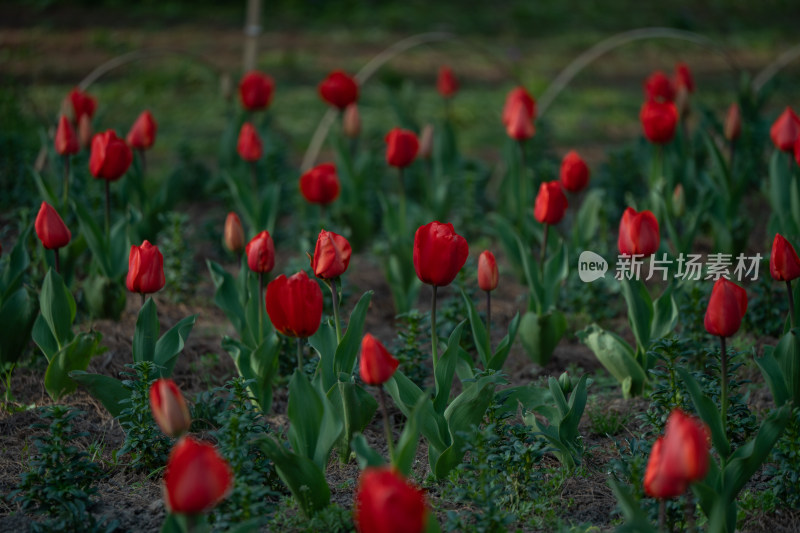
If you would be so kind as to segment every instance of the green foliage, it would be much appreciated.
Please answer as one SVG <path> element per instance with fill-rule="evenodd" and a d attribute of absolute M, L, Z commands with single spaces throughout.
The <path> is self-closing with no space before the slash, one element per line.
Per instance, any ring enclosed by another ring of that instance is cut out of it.
<path fill-rule="evenodd" d="M 352 512 L 336 504 L 332 504 L 322 509 L 309 519 L 299 512 L 294 501 L 290 500 L 284 500 L 279 507 L 279 511 L 269 517 L 270 529 L 276 531 L 291 531 L 301 533 L 315 533 L 323 531 L 333 533 L 352 533 L 356 531 L 352 519 Z"/>
<path fill-rule="evenodd" d="M 800 507 L 800 408 L 795 408 L 792 413 L 790 421 L 784 433 L 775 446 L 770 463 L 765 472 L 770 478 L 771 491 L 777 498 L 781 504 L 795 509 Z"/>
<path fill-rule="evenodd" d="M 194 258 L 194 251 L 190 245 L 190 239 L 192 232 L 192 227 L 188 214 L 171 211 L 159 215 L 165 229 L 158 241 L 159 248 L 164 258 L 165 293 L 173 302 L 184 303 L 191 297 L 195 290 L 199 277 Z"/>
<path fill-rule="evenodd" d="M 80 449 L 74 441 L 88 436 L 87 432 L 77 432 L 74 427 L 74 419 L 84 413 L 65 406 L 54 405 L 41 410 L 41 418 L 49 422 L 33 424 L 32 429 L 47 430 L 47 434 L 35 437 L 34 444 L 36 450 L 28 462 L 29 470 L 23 473 L 16 488 L 9 496 L 20 502 L 22 511 L 32 511 L 47 518 L 42 522 L 31 523 L 31 531 L 74 531 L 109 532 L 116 529 L 116 523 L 104 523 L 96 519 L 90 512 L 94 503 L 92 497 L 97 491 L 91 486 L 102 473 L 100 467 L 88 459 L 88 453 Z"/>
<path fill-rule="evenodd" d="M 413 309 L 397 316 L 397 328 L 398 332 L 392 353 L 399 361 L 398 369 L 420 388 L 423 388 L 430 371 L 427 362 L 429 358 L 428 351 L 422 347 L 430 344 L 429 328 L 430 320 L 428 313 L 421 313 L 417 309 Z"/>

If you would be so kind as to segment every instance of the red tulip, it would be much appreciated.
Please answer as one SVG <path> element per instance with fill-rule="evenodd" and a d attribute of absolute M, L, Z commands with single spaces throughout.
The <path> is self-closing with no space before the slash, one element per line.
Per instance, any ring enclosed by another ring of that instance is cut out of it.
<path fill-rule="evenodd" d="M 478 284 L 481 290 L 489 292 L 494 290 L 498 284 L 499 275 L 495 257 L 492 252 L 487 250 L 481 253 L 478 260 Z"/>
<path fill-rule="evenodd" d="M 241 221 L 237 214 L 234 212 L 229 212 L 226 218 L 224 229 L 224 244 L 228 250 L 234 253 L 238 253 L 245 247 L 244 242 L 244 233 Z"/>
<path fill-rule="evenodd" d="M 264 230 L 255 236 L 247 245 L 245 249 L 247 257 L 248 266 L 253 272 L 260 273 L 268 273 L 274 268 L 275 258 L 275 253 L 273 240 L 268 231 Z"/>
<path fill-rule="evenodd" d="M 78 153 L 80 149 L 78 138 L 75 131 L 70 123 L 64 115 L 62 115 L 59 120 L 55 138 L 55 147 L 57 152 L 61 155 L 72 155 Z"/>
<path fill-rule="evenodd" d="M 71 239 L 71 233 L 56 210 L 52 206 L 46 202 L 42 202 L 35 221 L 35 230 L 37 235 L 46 249 L 58 249 L 67 245 Z"/>
<path fill-rule="evenodd" d="M 233 486 L 233 473 L 229 465 L 214 446 L 187 436 L 177 442 L 170 453 L 163 478 L 166 506 L 171 513 L 196 514 L 206 512 L 214 507 L 227 497 Z"/>
<path fill-rule="evenodd" d="M 332 163 L 323 163 L 311 169 L 302 175 L 300 179 L 300 189 L 303 196 L 308 202 L 323 205 L 328 205 L 337 199 L 340 193 L 340 183 L 336 171 L 336 166 Z"/>
<path fill-rule="evenodd" d="M 359 87 L 355 79 L 351 77 L 342 71 L 338 70 L 330 73 L 327 78 L 319 84 L 318 89 L 320 95 L 324 101 L 340 110 L 344 110 L 349 105 L 357 101 L 359 94 Z"/>
<path fill-rule="evenodd" d="M 645 80 L 644 89 L 647 102 L 653 102 L 666 103 L 675 101 L 675 88 L 671 80 L 661 71 L 656 71 Z"/>
<path fill-rule="evenodd" d="M 507 133 L 510 138 L 519 141 L 523 141 L 531 137 L 535 134 L 535 129 L 531 118 L 524 102 L 518 99 L 511 107 L 508 114 L 508 120 L 505 124 Z"/>
<path fill-rule="evenodd" d="M 133 148 L 140 150 L 146 150 L 154 145 L 157 129 L 157 124 L 149 110 L 145 110 L 139 116 L 134 123 L 126 138 L 128 145 Z"/>
<path fill-rule="evenodd" d="M 317 282 L 309 278 L 303 270 L 288 278 L 282 274 L 268 284 L 266 295 L 266 309 L 272 323 L 277 330 L 287 336 L 304 338 L 313 335 L 319 327 L 323 308 L 323 299 L 321 290 Z"/>
<path fill-rule="evenodd" d="M 361 131 L 361 121 L 357 103 L 351 103 L 345 108 L 343 119 L 343 133 L 349 138 L 354 139 L 358 137 Z"/>
<path fill-rule="evenodd" d="M 459 84 L 457 79 L 449 66 L 444 65 L 440 67 L 437 82 L 437 90 L 443 98 L 450 98 L 458 92 Z"/>
<path fill-rule="evenodd" d="M 508 93 L 504 106 L 502 116 L 502 121 L 507 127 L 514 117 L 516 113 L 515 107 L 520 103 L 523 104 L 524 112 L 530 122 L 536 119 L 536 104 L 533 98 L 524 87 L 520 86 L 513 89 Z"/>
<path fill-rule="evenodd" d="M 163 257 L 157 246 L 151 244 L 148 240 L 144 240 L 141 246 L 132 245 L 129 257 L 129 270 L 127 275 L 126 284 L 129 291 L 137 293 L 146 294 L 154 293 L 162 289 L 165 284 L 165 279 L 163 267 Z"/>
<path fill-rule="evenodd" d="M 729 141 L 733 141 L 739 138 L 741 131 L 741 119 L 739 105 L 733 102 L 728 109 L 724 125 L 724 136 Z"/>
<path fill-rule="evenodd" d="M 789 152 L 793 151 L 795 146 L 796 141 L 800 135 L 800 119 L 789 106 L 787 107 L 771 126 L 770 135 L 773 142 L 778 150 Z"/>
<path fill-rule="evenodd" d="M 418 228 L 415 234 L 413 254 L 413 261 L 418 278 L 424 283 L 436 286 L 445 286 L 451 283 L 465 263 L 469 252 L 467 241 L 455 232 L 453 225 L 449 223 L 443 224 L 435 221 Z"/>
<path fill-rule="evenodd" d="M 705 329 L 712 335 L 723 337 L 729 337 L 735 334 L 739 329 L 747 308 L 747 295 L 745 289 L 724 278 L 720 278 L 714 284 L 704 320 Z"/>
<path fill-rule="evenodd" d="M 263 152 L 262 143 L 260 138 L 255 128 L 248 122 L 243 124 L 238 138 L 237 147 L 237 152 L 243 160 L 250 162 L 258 161 L 261 157 Z"/>
<path fill-rule="evenodd" d="M 95 178 L 115 181 L 122 177 L 131 165 L 133 157 L 130 147 L 111 129 L 103 133 L 95 134 L 92 139 L 89 166 L 91 173 Z"/>
<path fill-rule="evenodd" d="M 348 268 L 352 251 L 351 246 L 346 238 L 333 232 L 322 230 L 318 236 L 311 266 L 316 277 L 326 280 L 336 278 L 342 275 Z"/>
<path fill-rule="evenodd" d="M 680 62 L 675 65 L 675 78 L 674 85 L 678 90 L 683 89 L 690 93 L 694 93 L 695 89 L 695 86 L 692 74 L 688 67 L 685 63 Z"/>
<path fill-rule="evenodd" d="M 590 174 L 589 168 L 585 162 L 576 151 L 572 150 L 563 158 L 560 169 L 560 180 L 563 187 L 567 190 L 574 192 L 579 192 L 587 186 Z"/>
<path fill-rule="evenodd" d="M 671 141 L 675 133 L 678 118 L 676 106 L 671 102 L 648 101 L 641 107 L 640 118 L 645 137 L 651 142 L 657 144 L 665 144 Z"/>
<path fill-rule="evenodd" d="M 402 475 L 387 467 L 368 468 L 362 472 L 354 503 L 355 513 L 354 519 L 358 533 L 421 533 L 425 527 L 428 513 L 424 493 L 407 482 Z"/>
<path fill-rule="evenodd" d="M 619 228 L 618 247 L 620 255 L 637 255 L 650 256 L 658 250 L 660 243 L 660 233 L 658 221 L 652 211 L 646 210 L 637 213 L 633 208 L 628 207 L 623 214 Z"/>
<path fill-rule="evenodd" d="M 388 351 L 382 343 L 370 334 L 368 333 L 363 336 L 361 347 L 361 355 L 359 371 L 362 381 L 367 384 L 377 386 L 381 385 L 391 378 L 399 365 L 399 361 L 391 354 Z"/>
<path fill-rule="evenodd" d="M 669 499 L 679 496 L 685 492 L 688 486 L 688 482 L 684 479 L 678 476 L 674 475 L 669 465 L 665 463 L 663 456 L 664 437 L 660 437 L 655 442 L 652 448 L 646 469 L 643 483 L 645 492 L 648 496 L 660 499 Z"/>
<path fill-rule="evenodd" d="M 419 150 L 419 142 L 415 133 L 411 131 L 398 128 L 394 128 L 386 135 L 385 140 L 387 145 L 386 156 L 386 160 L 389 165 L 400 168 L 409 166 L 414 160 Z"/>
<path fill-rule="evenodd" d="M 562 189 L 559 181 L 554 180 L 549 182 L 543 182 L 540 186 L 535 202 L 534 209 L 534 216 L 539 223 L 548 224 L 557 224 L 563 217 L 568 206 L 568 201 Z"/>
<path fill-rule="evenodd" d="M 800 136 L 798 136 L 798 138 L 795 144 L 794 151 L 795 159 L 800 166 Z"/>
<path fill-rule="evenodd" d="M 653 446 L 645 474 L 644 483 L 645 492 L 652 497 L 663 499 L 676 497 L 685 492 L 691 482 L 702 480 L 707 473 L 709 465 L 709 431 L 707 426 L 701 421 L 684 413 L 677 408 L 669 416 L 664 436 L 658 439 Z"/>
<path fill-rule="evenodd" d="M 82 116 L 86 116 L 90 119 L 92 118 L 95 112 L 97 103 L 95 99 L 87 93 L 83 92 L 76 88 L 69 93 L 68 97 L 71 103 L 73 111 L 73 115 L 75 123 L 79 123 Z"/>
<path fill-rule="evenodd" d="M 239 93 L 242 104 L 245 109 L 252 111 L 268 108 L 271 102 L 274 90 L 274 82 L 271 77 L 261 72 L 253 70 L 247 73 L 241 80 L 239 86 Z"/>
<path fill-rule="evenodd" d="M 191 424 L 191 416 L 185 400 L 180 390 L 173 379 L 157 379 L 150 387 L 149 396 L 150 407 L 154 419 L 164 434 L 171 437 L 177 437 L 189 431 Z"/>
<path fill-rule="evenodd" d="M 781 234 L 776 234 L 773 242 L 770 259 L 770 272 L 773 278 L 778 281 L 790 281 L 800 277 L 800 258 L 792 245 Z"/>

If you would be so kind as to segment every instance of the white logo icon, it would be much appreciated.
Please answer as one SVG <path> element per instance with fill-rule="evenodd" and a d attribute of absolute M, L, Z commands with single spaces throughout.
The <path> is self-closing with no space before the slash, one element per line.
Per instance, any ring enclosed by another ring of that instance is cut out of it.
<path fill-rule="evenodd" d="M 586 282 L 592 282 L 604 276 L 608 269 L 608 263 L 602 256 L 590 251 L 584 251 L 579 255 L 578 272 L 581 281 Z"/>

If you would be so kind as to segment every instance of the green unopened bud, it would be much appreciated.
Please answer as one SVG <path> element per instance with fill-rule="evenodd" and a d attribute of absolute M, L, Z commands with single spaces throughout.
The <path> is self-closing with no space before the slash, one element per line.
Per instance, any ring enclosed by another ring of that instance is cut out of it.
<path fill-rule="evenodd" d="M 567 372 L 562 373 L 558 380 L 560 387 L 565 395 L 568 395 L 572 391 L 573 387 L 572 381 Z"/>

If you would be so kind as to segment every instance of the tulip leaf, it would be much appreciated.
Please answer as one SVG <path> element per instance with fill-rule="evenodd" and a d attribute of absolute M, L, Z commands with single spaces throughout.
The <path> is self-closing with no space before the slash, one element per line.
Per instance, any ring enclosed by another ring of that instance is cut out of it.
<path fill-rule="evenodd" d="M 769 196 L 772 206 L 772 215 L 778 218 L 781 233 L 790 235 L 797 233 L 792 230 L 793 222 L 791 212 L 791 200 L 790 185 L 792 181 L 791 170 L 793 166 L 793 162 L 786 162 L 787 155 L 779 150 L 775 150 L 770 161 L 769 174 Z"/>
<path fill-rule="evenodd" d="M 651 334 L 653 340 L 662 338 L 670 334 L 676 327 L 679 315 L 678 308 L 673 296 L 673 288 L 671 284 L 665 290 L 658 299 L 656 299 L 653 305 L 653 316 Z"/>
<path fill-rule="evenodd" d="M 782 406 L 789 400 L 790 396 L 786 384 L 785 379 L 778 362 L 773 355 L 775 349 L 770 346 L 765 346 L 763 356 L 758 358 L 754 352 L 754 360 L 758 366 L 772 394 L 776 407 Z"/>
<path fill-rule="evenodd" d="M 60 349 L 58 343 L 53 334 L 43 315 L 39 314 L 36 318 L 31 332 L 31 336 L 36 345 L 40 348 L 48 361 L 52 359 Z"/>
<path fill-rule="evenodd" d="M 119 417 L 124 407 L 121 403 L 124 400 L 130 398 L 131 391 L 123 386 L 121 381 L 106 375 L 88 373 L 82 370 L 73 370 L 68 374 L 73 380 L 88 390 L 93 397 L 99 400 L 111 415 L 115 418 Z"/>
<path fill-rule="evenodd" d="M 436 391 L 433 403 L 435 411 L 443 413 L 448 403 L 460 347 L 460 341 L 466 321 L 462 321 L 454 329 L 448 341 L 448 345 L 440 357 L 435 369 L 435 379 Z"/>
<path fill-rule="evenodd" d="M 334 363 L 337 344 L 335 329 L 333 325 L 329 323 L 323 322 L 320 326 L 315 334 L 308 338 L 308 342 L 311 346 L 319 355 L 320 360 L 317 367 L 315 379 L 322 379 L 322 390 L 329 390 L 333 387 L 337 380 L 334 370 Z"/>
<path fill-rule="evenodd" d="M 522 253 L 521 241 L 511 224 L 508 220 L 498 213 L 491 213 L 489 216 L 490 225 L 489 226 L 500 241 L 517 278 L 521 283 L 525 283 L 528 275 L 522 259 L 527 252 Z"/>
<path fill-rule="evenodd" d="M 620 337 L 613 333 L 604 330 L 595 324 L 593 324 L 577 334 L 580 340 L 592 350 L 597 358 L 607 371 L 621 383 L 624 397 L 628 398 L 642 394 L 647 375 L 637 361 L 631 347 Z"/>
<path fill-rule="evenodd" d="M 480 318 L 474 303 L 462 288 L 461 293 L 466 306 L 475 345 L 481 362 L 484 368 L 488 368 L 490 360 L 492 356 L 489 337 L 484 324 Z"/>
<path fill-rule="evenodd" d="M 59 199 L 57 195 L 53 190 L 53 189 L 43 178 L 39 172 L 32 168 L 31 173 L 35 184 L 41 197 L 45 199 L 51 206 L 56 206 L 60 205 Z"/>
<path fill-rule="evenodd" d="M 702 393 L 699 385 L 691 373 L 682 368 L 677 368 L 678 373 L 684 382 L 691 397 L 693 403 L 699 415 L 709 427 L 711 432 L 712 443 L 721 457 L 726 458 L 731 454 L 730 444 L 726 435 L 722 418 L 719 411 L 713 401 Z"/>
<path fill-rule="evenodd" d="M 497 400 L 501 407 L 500 414 L 509 414 L 516 413 L 520 408 L 524 411 L 532 411 L 551 402 L 552 398 L 549 390 L 529 384 L 521 386 L 507 388 L 497 392 Z"/>
<path fill-rule="evenodd" d="M 86 370 L 92 357 L 103 350 L 98 346 L 102 335 L 98 332 L 91 333 L 81 333 L 59 351 L 49 362 L 45 375 L 45 388 L 53 400 L 57 401 L 62 397 L 74 391 L 78 384 L 70 378 L 69 373 L 74 370 Z"/>
<path fill-rule="evenodd" d="M 248 269 L 243 279 L 244 293 L 243 307 L 245 318 L 244 329 L 242 332 L 242 340 L 252 347 L 259 345 L 263 341 L 262 337 L 269 334 L 272 330 L 272 325 L 265 310 L 265 302 L 262 296 L 259 284 L 259 275 L 253 272 Z M 259 326 L 259 320 L 263 321 Z"/>
<path fill-rule="evenodd" d="M 102 272 L 106 277 L 115 278 L 107 241 L 103 232 L 95 221 L 93 217 L 81 203 L 73 202 L 73 206 L 78 219 L 80 232 L 92 253 L 92 258 L 100 268 Z"/>
<path fill-rule="evenodd" d="M 657 529 L 652 525 L 646 514 L 641 508 L 628 489 L 622 486 L 613 476 L 609 476 L 608 483 L 612 490 L 616 498 L 617 504 L 622 512 L 625 522 L 615 530 L 618 533 L 657 533 Z"/>
<path fill-rule="evenodd" d="M 654 314 L 653 303 L 645 285 L 641 280 L 635 279 L 622 279 L 620 282 L 622 292 L 627 304 L 629 322 L 634 333 L 639 349 L 643 352 L 648 348 L 651 337 L 651 330 Z"/>
<path fill-rule="evenodd" d="M 171 376 L 177 357 L 184 348 L 186 340 L 194 327 L 197 315 L 191 315 L 181 320 L 174 326 L 167 331 L 155 344 L 153 361 L 159 366 L 159 377 L 167 377 Z"/>
<path fill-rule="evenodd" d="M 425 404 L 429 401 L 427 397 L 421 396 L 407 418 L 404 428 L 398 440 L 397 445 L 394 451 L 393 464 L 396 469 L 406 476 L 410 474 L 416 454 L 419 442 L 420 426 L 420 419 L 425 408 Z"/>
<path fill-rule="evenodd" d="M 434 409 L 432 402 L 422 390 L 401 372 L 398 369 L 384 385 L 385 389 L 392 397 L 395 404 L 407 418 L 411 418 L 411 413 L 418 402 L 422 402 L 420 418 L 420 431 L 434 448 L 442 450 L 450 445 L 447 423 L 443 416 Z"/>
<path fill-rule="evenodd" d="M 549 362 L 553 352 L 563 336 L 567 327 L 566 319 L 562 312 L 555 309 L 545 314 L 538 314 L 529 310 L 523 315 L 519 326 L 521 342 L 531 360 L 540 366 L 544 366 Z"/>
<path fill-rule="evenodd" d="M 571 242 L 574 249 L 584 249 L 594 243 L 592 241 L 594 237 L 603 226 L 604 221 L 601 217 L 606 195 L 604 190 L 599 188 L 593 188 L 586 192 L 576 215 L 575 221 L 572 225 L 572 235 Z"/>
<path fill-rule="evenodd" d="M 520 316 L 518 312 L 510 322 L 508 332 L 499 344 L 494 354 L 489 361 L 487 369 L 499 371 L 501 370 L 507 358 L 516 337 L 520 324 Z"/>
<path fill-rule="evenodd" d="M 279 476 L 289 489 L 303 513 L 307 517 L 311 517 L 318 511 L 328 506 L 330 502 L 330 490 L 326 481 L 323 469 L 306 457 L 292 452 L 276 442 L 272 438 L 265 436 L 258 441 L 260 447 L 264 454 L 274 463 Z"/>
<path fill-rule="evenodd" d="M 336 349 L 335 353 L 333 370 L 335 375 L 342 373 L 349 375 L 353 373 L 355 366 L 358 353 L 363 335 L 363 329 L 367 311 L 369 307 L 373 291 L 366 291 L 361 297 L 352 311 L 347 325 L 347 329 Z"/>
<path fill-rule="evenodd" d="M 567 247 L 560 241 L 557 253 L 554 254 L 545 261 L 542 288 L 545 297 L 542 308 L 546 311 L 556 304 L 556 299 L 562 283 L 568 276 L 569 272 L 569 260 Z"/>
<path fill-rule="evenodd" d="M 108 278 L 116 279 L 127 273 L 130 248 L 130 242 L 126 234 L 127 226 L 127 219 L 121 218 L 118 222 L 113 225 L 110 232 L 110 242 L 107 247 L 109 256 L 108 260 L 111 270 Z"/>
<path fill-rule="evenodd" d="M 325 468 L 332 447 L 341 435 L 343 428 L 343 422 L 335 416 L 334 410 L 329 400 L 315 387 L 311 384 L 305 374 L 295 369 L 289 384 L 289 399 L 287 412 L 290 422 L 290 426 L 288 434 L 290 443 L 296 453 L 310 459 L 321 469 Z"/>
<path fill-rule="evenodd" d="M 0 323 L 6 333 L 0 335 L 0 368 L 8 364 L 14 364 L 18 361 L 28 344 L 33 326 L 39 316 L 36 301 L 31 297 L 26 288 L 22 287 L 2 301 L 0 308 Z M 45 327 L 45 332 L 49 334 L 49 329 Z"/>
<path fill-rule="evenodd" d="M 374 449 L 370 447 L 364 435 L 360 433 L 355 433 L 350 443 L 350 447 L 354 451 L 360 471 L 370 467 L 380 467 L 387 463 L 382 456 Z"/>
<path fill-rule="evenodd" d="M 240 337 L 244 341 L 243 331 L 245 328 L 245 314 L 236 287 L 236 282 L 231 274 L 224 270 L 222 266 L 210 260 L 206 260 L 207 266 L 216 289 L 214 297 L 214 303 L 221 309 L 228 319 L 233 325 Z"/>
<path fill-rule="evenodd" d="M 800 406 L 800 339 L 797 338 L 800 333 L 800 328 L 795 328 L 783 335 L 772 353 L 779 366 L 785 385 L 786 391 L 789 397 L 793 402 L 795 406 Z"/>
<path fill-rule="evenodd" d="M 18 237 L 15 245 L 10 254 L 5 268 L 0 275 L 0 303 L 4 302 L 14 293 L 20 288 L 23 276 L 27 270 L 30 263 L 30 259 L 27 249 L 27 243 L 32 226 L 28 226 Z"/>
<path fill-rule="evenodd" d="M 45 278 L 40 296 L 40 305 L 41 313 L 50 329 L 60 350 L 74 338 L 71 328 L 76 314 L 76 304 L 74 298 L 67 288 L 61 276 L 51 268 Z"/>
<path fill-rule="evenodd" d="M 135 328 L 132 346 L 133 362 L 154 361 L 155 347 L 160 331 L 160 325 L 158 319 L 156 304 L 152 298 L 147 298 L 139 312 Z"/>
<path fill-rule="evenodd" d="M 254 381 L 248 388 L 253 398 L 263 413 L 267 413 L 271 409 L 272 397 L 272 382 L 278 371 L 278 360 L 280 353 L 280 339 L 273 333 L 258 347 L 254 350 L 242 342 L 227 336 L 223 338 L 222 345 L 232 358 L 240 374 L 244 379 Z"/>
<path fill-rule="evenodd" d="M 340 458 L 345 462 L 349 454 L 349 446 L 354 434 L 362 432 L 372 419 L 377 409 L 378 405 L 374 398 L 362 387 L 354 383 L 339 381 L 327 392 L 327 397 L 331 404 L 335 418 L 343 423 L 343 430 L 337 444 Z"/>

